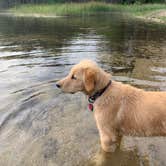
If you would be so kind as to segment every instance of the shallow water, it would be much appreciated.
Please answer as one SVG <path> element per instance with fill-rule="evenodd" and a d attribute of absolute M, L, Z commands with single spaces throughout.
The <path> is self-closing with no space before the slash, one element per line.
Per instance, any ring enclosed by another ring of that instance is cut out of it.
<path fill-rule="evenodd" d="M 55 87 L 55 82 L 66 75 L 71 67 L 82 59 L 89 58 L 95 61 L 107 71 L 113 73 L 113 79 L 139 87 L 148 90 L 166 90 L 166 25 L 153 24 L 127 18 L 125 16 L 117 14 L 112 15 L 94 16 L 86 18 L 82 17 L 68 18 L 26 18 L 22 17 L 18 18 L 9 16 L 0 15 L 0 104 L 0 165 L 5 166 L 18 165 L 53 166 L 96 165 L 107 166 L 111 164 L 116 166 L 123 165 L 129 166 L 138 165 L 166 165 L 165 152 L 166 154 L 166 139 L 157 137 L 153 138 L 140 138 L 124 137 L 121 146 L 121 150 L 117 150 L 114 154 L 106 154 L 100 148 L 99 138 L 94 119 L 93 114 L 87 110 L 87 104 L 86 97 L 80 93 L 73 95 L 63 94 Z"/>

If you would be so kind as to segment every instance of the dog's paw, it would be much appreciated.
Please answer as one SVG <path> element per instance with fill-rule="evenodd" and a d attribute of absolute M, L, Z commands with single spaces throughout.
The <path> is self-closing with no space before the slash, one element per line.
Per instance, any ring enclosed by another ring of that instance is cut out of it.
<path fill-rule="evenodd" d="M 112 144 L 112 145 L 107 146 L 109 145 L 102 145 L 102 149 L 106 152 L 109 152 L 110 153 L 115 151 L 117 147 L 117 145 L 116 144 Z"/>

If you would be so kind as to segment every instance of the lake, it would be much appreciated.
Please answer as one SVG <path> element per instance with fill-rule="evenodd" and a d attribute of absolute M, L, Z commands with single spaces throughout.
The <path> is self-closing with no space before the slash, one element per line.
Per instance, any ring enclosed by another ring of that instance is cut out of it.
<path fill-rule="evenodd" d="M 87 97 L 80 93 L 74 95 L 68 94 L 63 94 L 60 90 L 56 88 L 55 82 L 68 74 L 71 67 L 82 59 L 92 59 L 108 72 L 112 73 L 114 80 L 124 82 L 146 90 L 162 91 L 166 91 L 166 25 L 162 25 L 155 23 L 136 20 L 119 13 L 113 13 L 106 15 L 100 15 L 85 17 L 69 17 L 47 18 L 14 17 L 1 14 L 0 17 L 0 109 L 0 165 L 3 166 L 69 166 L 84 165 L 117 166 L 121 165 L 126 166 L 148 165 L 152 166 L 159 165 L 163 166 L 166 165 L 165 152 L 166 154 L 166 139 L 163 137 L 143 138 L 131 137 L 124 137 L 121 144 L 121 148 L 112 154 L 105 153 L 101 150 L 100 145 L 98 131 L 96 127 L 92 112 L 87 109 Z"/>

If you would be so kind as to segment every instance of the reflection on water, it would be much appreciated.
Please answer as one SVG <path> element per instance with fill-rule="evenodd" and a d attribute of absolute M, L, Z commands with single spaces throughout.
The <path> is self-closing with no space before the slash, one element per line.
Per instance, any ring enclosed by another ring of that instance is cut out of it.
<path fill-rule="evenodd" d="M 87 111 L 87 106 L 86 97 L 81 94 L 71 95 L 63 94 L 55 88 L 55 81 L 66 75 L 71 67 L 82 59 L 89 58 L 95 60 L 102 67 L 106 70 L 113 73 L 115 80 L 129 83 L 148 90 L 166 90 L 166 26 L 128 19 L 121 15 L 105 15 L 86 18 L 58 18 L 54 19 L 28 18 L 20 18 L 0 16 L 0 88 L 1 92 L 0 101 L 0 165 L 10 166 L 13 165 L 63 165 L 69 166 L 85 164 L 91 157 L 89 164 L 102 159 L 102 165 L 109 163 L 119 166 L 119 161 L 123 163 L 137 165 L 144 163 L 139 156 L 146 156 L 152 166 L 154 161 L 162 165 L 166 164 L 166 160 L 161 157 L 165 150 L 158 150 L 158 155 L 151 150 L 140 153 L 136 152 L 131 156 L 131 152 L 124 152 L 118 151 L 111 155 L 102 152 L 96 153 L 100 147 L 98 134 L 92 114 Z M 132 146 L 139 148 L 143 145 L 138 143 L 140 138 L 135 145 L 132 140 L 125 139 L 125 150 Z M 163 138 L 154 138 L 158 140 L 150 143 L 155 147 L 161 148 L 164 147 Z M 149 147 L 149 141 L 143 140 L 140 141 L 144 143 Z"/>

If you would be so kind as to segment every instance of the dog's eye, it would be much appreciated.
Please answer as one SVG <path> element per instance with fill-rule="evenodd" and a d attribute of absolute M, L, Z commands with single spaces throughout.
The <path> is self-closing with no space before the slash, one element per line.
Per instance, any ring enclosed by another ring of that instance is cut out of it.
<path fill-rule="evenodd" d="M 77 80 L 75 79 L 77 79 L 75 75 L 72 75 L 71 79 Z"/>
<path fill-rule="evenodd" d="M 74 75 L 72 75 L 71 79 L 72 79 L 76 80 L 76 76 Z"/>

